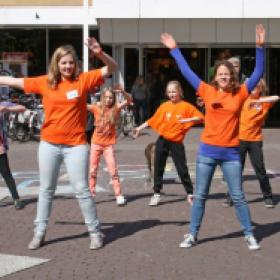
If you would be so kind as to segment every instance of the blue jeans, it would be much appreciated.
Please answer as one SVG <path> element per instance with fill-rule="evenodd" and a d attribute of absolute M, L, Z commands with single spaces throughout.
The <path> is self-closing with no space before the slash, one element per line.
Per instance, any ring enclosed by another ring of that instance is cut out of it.
<path fill-rule="evenodd" d="M 251 220 L 249 209 L 246 201 L 242 187 L 241 162 L 237 160 L 230 161 L 213 159 L 205 156 L 199 155 L 197 159 L 196 168 L 196 177 L 195 196 L 194 201 L 191 212 L 191 220 L 189 228 L 192 235 L 196 237 L 198 234 L 199 229 L 201 224 L 205 209 L 205 203 L 208 196 L 210 186 L 213 175 L 217 165 L 220 165 L 225 179 L 229 188 L 229 192 L 234 204 L 235 208 L 236 214 L 241 225 L 245 236 L 248 235 L 253 235 L 252 231 Z"/>
<path fill-rule="evenodd" d="M 52 144 L 47 142 L 41 141 L 39 147 L 38 155 L 40 179 L 40 187 L 37 208 L 37 216 L 34 222 L 36 227 L 34 232 L 45 232 L 50 215 L 54 194 L 56 189 L 60 166 L 64 159 L 69 179 L 79 203 L 86 224 L 90 233 L 95 233 L 99 231 L 100 225 L 97 215 L 96 207 L 88 186 L 88 159 L 89 153 L 87 145 L 82 145 L 72 146 Z"/>

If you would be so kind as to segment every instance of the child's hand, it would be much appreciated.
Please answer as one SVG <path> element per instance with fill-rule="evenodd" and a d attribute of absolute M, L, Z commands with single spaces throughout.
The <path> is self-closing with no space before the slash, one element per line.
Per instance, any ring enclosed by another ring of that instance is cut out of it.
<path fill-rule="evenodd" d="M 192 206 L 193 205 L 194 195 L 192 194 L 188 194 L 187 196 L 187 200 L 190 205 Z"/>
<path fill-rule="evenodd" d="M 132 136 L 135 140 L 139 135 L 140 129 L 137 127 L 133 129 L 132 132 Z"/>
<path fill-rule="evenodd" d="M 86 47 L 87 45 L 88 47 L 94 54 L 95 55 L 100 55 L 102 53 L 102 49 L 98 41 L 93 37 L 90 38 L 89 37 L 85 43 Z"/>

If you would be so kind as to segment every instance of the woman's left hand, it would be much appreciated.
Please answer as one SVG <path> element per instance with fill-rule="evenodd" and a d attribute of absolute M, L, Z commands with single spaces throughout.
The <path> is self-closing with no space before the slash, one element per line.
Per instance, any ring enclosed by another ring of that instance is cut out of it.
<path fill-rule="evenodd" d="M 93 37 L 87 39 L 87 42 L 85 42 L 86 46 L 88 46 L 88 47 L 94 54 L 95 55 L 99 55 L 102 51 L 102 49 L 98 41 Z"/>

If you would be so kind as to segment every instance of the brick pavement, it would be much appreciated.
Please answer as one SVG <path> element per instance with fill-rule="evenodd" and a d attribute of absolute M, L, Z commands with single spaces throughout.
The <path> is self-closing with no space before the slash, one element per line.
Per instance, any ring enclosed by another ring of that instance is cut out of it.
<path fill-rule="evenodd" d="M 89 240 L 76 199 L 70 194 L 60 194 L 56 197 L 46 238 L 46 245 L 35 251 L 28 250 L 27 245 L 32 236 L 33 222 L 36 211 L 36 196 L 30 195 L 23 197 L 28 206 L 22 211 L 15 211 L 10 202 L 10 198 L 6 198 L 0 202 L 1 219 L 0 252 L 4 254 L 49 259 L 46 263 L 4 277 L 4 279 L 82 279 L 144 279 L 188 279 L 239 280 L 261 279 L 278 280 L 280 269 L 279 236 L 280 224 L 279 204 L 275 209 L 265 209 L 260 194 L 258 185 L 249 164 L 245 168 L 246 179 L 244 186 L 251 211 L 257 238 L 261 241 L 262 250 L 255 252 L 249 252 L 244 241 L 233 208 L 225 209 L 221 205 L 225 188 L 221 183 L 219 171 L 216 173 L 199 238 L 199 245 L 190 249 L 182 249 L 178 246 L 188 225 L 190 208 L 187 204 L 182 186 L 169 178 L 164 187 L 165 195 L 160 206 L 153 208 L 147 206 L 151 192 L 150 186 L 145 183 L 145 179 L 133 175 L 145 173 L 145 161 L 143 153 L 145 144 L 157 138 L 151 130 L 146 130 L 146 134 L 134 141 L 128 138 L 121 139 L 116 147 L 118 162 L 125 175 L 122 184 L 124 192 L 129 199 L 126 207 L 116 207 L 106 170 L 101 169 L 99 184 L 107 190 L 99 192 L 96 200 L 99 217 L 102 222 L 102 229 L 105 235 L 105 247 L 97 251 L 88 250 Z M 271 181 L 277 202 L 280 202 L 279 185 L 280 168 L 279 157 L 279 130 L 265 130 L 266 140 L 264 149 L 266 158 L 267 168 L 273 173 Z M 15 144 L 11 144 L 10 159 L 13 171 L 26 171 L 37 170 L 36 161 L 36 144 Z M 200 129 L 193 129 L 186 139 L 186 147 L 189 164 L 193 167 Z M 20 184 L 23 178 L 18 178 L 16 183 Z M 176 173 L 170 173 L 171 177 Z"/>

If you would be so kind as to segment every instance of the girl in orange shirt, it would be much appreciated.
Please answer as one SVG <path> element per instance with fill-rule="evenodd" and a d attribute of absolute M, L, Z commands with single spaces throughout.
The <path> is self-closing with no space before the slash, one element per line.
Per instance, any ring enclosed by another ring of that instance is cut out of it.
<path fill-rule="evenodd" d="M 27 93 L 35 93 L 41 95 L 45 114 L 45 117 L 41 132 L 41 139 L 38 154 L 40 181 L 40 186 L 34 234 L 33 238 L 29 244 L 28 248 L 33 250 L 41 247 L 44 243 L 48 221 L 50 216 L 54 194 L 56 189 L 60 166 L 64 161 L 69 179 L 79 203 L 86 224 L 90 235 L 90 249 L 97 249 L 103 246 L 103 236 L 100 230 L 100 223 L 97 217 L 96 206 L 88 187 L 88 146 L 86 142 L 85 132 L 87 112 L 86 102 L 88 93 L 90 89 L 101 85 L 106 77 L 116 70 L 117 64 L 110 56 L 103 52 L 100 45 L 94 38 L 90 38 L 86 44 L 96 57 L 106 65 L 99 69 L 87 72 L 80 72 L 76 53 L 72 46 L 66 45 L 57 48 L 52 56 L 49 67 L 48 75 L 30 78 L 26 78 L 0 77 L 0 84 L 22 89 Z"/>
<path fill-rule="evenodd" d="M 264 199 L 266 208 L 273 208 L 274 204 L 272 195 L 272 191 L 268 176 L 266 172 L 262 147 L 263 145 L 262 126 L 269 110 L 279 99 L 279 96 L 268 96 L 264 97 L 268 91 L 265 81 L 261 79 L 257 86 L 251 93 L 243 105 L 240 117 L 239 133 L 240 145 L 240 153 L 242 168 L 243 171 L 247 154 L 248 153 L 253 167 L 257 176 Z M 229 206 L 233 204 L 228 194 L 227 202 Z"/>
<path fill-rule="evenodd" d="M 119 86 L 114 89 L 106 88 L 102 91 L 100 103 L 96 105 L 88 105 L 87 108 L 95 116 L 95 128 L 91 142 L 90 162 L 89 179 L 89 185 L 92 195 L 96 196 L 96 186 L 97 172 L 101 155 L 103 154 L 109 171 L 112 178 L 112 182 L 116 199 L 116 203 L 119 207 L 125 205 L 126 200 L 121 193 L 121 188 L 115 157 L 113 145 L 116 143 L 116 124 L 119 118 L 121 109 L 130 103 L 132 99 L 128 93 L 127 93 Z M 120 103 L 117 102 L 116 93 L 121 92 L 126 99 Z"/>
<path fill-rule="evenodd" d="M 204 116 L 192 105 L 182 100 L 183 94 L 181 84 L 177 81 L 169 81 L 166 87 L 166 94 L 170 101 L 165 102 L 160 106 L 152 117 L 134 130 L 134 137 L 138 136 L 141 130 L 149 126 L 159 133 L 159 137 L 156 142 L 155 152 L 154 173 L 154 193 L 150 200 L 149 205 L 152 206 L 157 206 L 160 202 L 160 194 L 163 182 L 163 175 L 168 155 L 170 154 L 173 160 L 177 171 L 187 194 L 187 199 L 190 204 L 193 191 L 193 187 L 186 162 L 185 150 L 183 142 L 185 135 L 191 126 L 202 121 Z"/>

